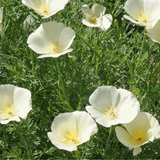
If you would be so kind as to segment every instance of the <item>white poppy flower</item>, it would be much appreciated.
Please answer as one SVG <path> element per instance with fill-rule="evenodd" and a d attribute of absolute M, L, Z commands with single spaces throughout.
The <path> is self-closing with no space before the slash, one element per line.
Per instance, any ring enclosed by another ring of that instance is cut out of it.
<path fill-rule="evenodd" d="M 57 115 L 52 123 L 51 127 L 51 131 L 53 132 L 47 132 L 48 136 L 51 141 L 57 148 L 69 151 L 73 151 L 77 150 L 77 146 L 83 143 L 84 143 L 90 139 L 90 136 L 98 132 L 98 130 L 97 126 L 95 122 L 92 118 L 87 112 L 83 111 L 76 111 L 74 112 L 68 113 L 64 113 Z"/>
<path fill-rule="evenodd" d="M 5 85 L 0 85 L 0 123 L 2 124 L 6 124 L 11 121 L 15 121 L 19 122 L 21 117 L 22 118 L 24 119 L 28 116 L 27 115 L 32 108 L 31 105 L 31 93 L 29 90 L 22 88 L 18 87 L 8 84 Z"/>
<path fill-rule="evenodd" d="M 147 26 L 156 21 L 160 18 L 160 1 L 158 0 L 127 0 L 124 6 L 125 11 L 131 16 L 124 15 L 124 17 L 132 22 L 141 26 Z"/>
<path fill-rule="evenodd" d="M 134 119 L 136 117 L 140 110 L 140 106 L 138 101 L 134 95 L 130 92 L 124 89 L 116 89 L 115 87 L 111 86 L 100 86 L 93 92 L 89 98 L 89 101 L 92 106 L 87 106 L 86 109 L 91 115 L 93 117 L 96 119 L 96 122 L 105 127 L 109 127 L 113 125 L 119 124 L 128 123 Z"/>
<path fill-rule="evenodd" d="M 157 138 L 160 138 L 160 126 L 156 118 L 150 114 L 145 112 L 140 112 L 135 119 L 131 122 L 130 123 L 124 124 L 124 126 L 126 129 L 126 130 L 120 127 L 116 127 L 115 129 L 117 137 L 122 144 L 123 144 L 130 149 L 133 149 L 134 147 L 133 154 L 134 156 L 141 152 L 141 150 L 142 150 L 140 146 L 145 144 L 149 142 L 150 141 L 152 141 Z"/>
<path fill-rule="evenodd" d="M 44 18 L 47 18 L 55 14 L 59 11 L 64 9 L 65 5 L 70 1 L 68 0 L 22 0 L 22 3 L 28 7 L 31 8 L 38 14 Z"/>
<path fill-rule="evenodd" d="M 41 54 L 42 55 L 37 58 L 50 57 L 59 57 L 59 56 L 67 53 L 72 51 L 74 49 L 69 48 L 71 45 L 75 36 L 75 32 L 70 27 L 66 27 L 64 24 L 53 21 L 54 22 L 49 22 L 41 24 L 39 28 L 33 33 L 29 36 L 27 42 L 30 48 L 34 51 L 39 54 Z"/>
<path fill-rule="evenodd" d="M 98 4 L 94 4 L 91 9 L 89 8 L 87 4 L 86 4 L 82 6 L 82 10 L 85 15 L 86 19 L 84 19 L 83 18 L 82 23 L 85 25 L 89 27 L 98 27 L 103 30 L 105 31 L 106 30 L 109 28 L 112 22 L 112 16 L 109 14 L 107 14 L 105 15 L 106 8 Z"/>
<path fill-rule="evenodd" d="M 146 28 L 147 34 L 154 42 L 156 42 L 160 43 L 160 20 L 158 20 L 155 24 L 147 26 Z"/>

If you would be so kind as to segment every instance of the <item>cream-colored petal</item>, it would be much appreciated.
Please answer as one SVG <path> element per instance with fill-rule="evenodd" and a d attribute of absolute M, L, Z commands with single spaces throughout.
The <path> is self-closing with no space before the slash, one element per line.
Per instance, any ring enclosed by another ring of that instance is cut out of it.
<path fill-rule="evenodd" d="M 92 18 L 92 12 L 90 8 L 89 8 L 87 4 L 86 4 L 82 6 L 82 11 L 85 15 L 87 19 L 87 17 L 89 14 Z"/>
<path fill-rule="evenodd" d="M 159 21 L 155 21 L 157 22 L 152 25 L 148 25 L 150 26 L 146 27 L 147 35 L 155 42 L 156 42 L 160 43 L 160 20 L 157 20 Z"/>
<path fill-rule="evenodd" d="M 36 31 L 36 32 L 41 34 L 48 42 L 55 42 L 53 43 L 59 42 L 60 35 L 63 29 L 67 27 L 62 23 L 57 23 L 56 21 L 52 21 L 50 22 L 42 23 L 42 25 L 40 25 L 40 26 Z"/>
<path fill-rule="evenodd" d="M 36 32 L 33 33 L 28 37 L 27 42 L 29 47 L 34 51 L 39 54 L 40 54 L 47 53 L 45 54 L 49 53 L 50 47 L 46 39 L 40 34 Z"/>
<path fill-rule="evenodd" d="M 102 19 L 102 23 L 100 28 L 105 31 L 111 26 L 112 22 L 112 16 L 109 14 L 107 14 L 103 16 Z"/>
<path fill-rule="evenodd" d="M 144 6 L 143 8 L 144 4 L 144 0 L 135 0 L 137 1 L 133 0 L 127 0 L 124 6 L 125 11 L 132 17 L 135 19 L 137 18 L 137 15 L 141 15 L 141 12 L 144 12 Z"/>
<path fill-rule="evenodd" d="M 160 126 L 156 127 L 158 128 L 155 128 L 153 132 L 152 131 L 152 135 L 154 136 L 154 139 L 160 138 Z"/>
<path fill-rule="evenodd" d="M 39 58 L 51 57 L 56 58 L 60 56 L 73 51 L 73 49 L 71 48 L 69 49 L 68 49 L 60 53 L 54 54 L 44 54 L 38 57 Z"/>
<path fill-rule="evenodd" d="M 105 107 L 109 107 L 110 106 L 115 107 L 119 103 L 120 97 L 118 92 L 116 88 L 112 86 L 101 86 L 99 87 L 93 92 L 89 98 L 89 101 L 92 106 L 96 109 L 101 112 L 104 112 Z"/>
<path fill-rule="evenodd" d="M 144 130 L 142 131 L 147 132 L 150 128 L 150 124 L 146 115 L 145 112 L 140 112 L 135 118 L 134 120 L 129 123 L 125 124 L 124 125 L 130 134 L 133 135 L 135 131 L 140 130 Z"/>
<path fill-rule="evenodd" d="M 118 139 L 121 143 L 127 147 L 132 148 L 134 147 L 136 143 L 135 142 L 132 137 L 126 130 L 122 128 L 117 126 L 115 129 L 116 135 Z"/>
<path fill-rule="evenodd" d="M 91 9 L 93 17 L 97 16 L 95 17 L 99 18 L 104 15 L 104 14 L 106 10 L 107 9 L 103 6 L 99 4 L 94 4 Z"/>
<path fill-rule="evenodd" d="M 120 101 L 117 107 L 119 110 L 119 119 L 120 123 L 128 123 L 132 121 L 137 115 L 140 111 L 140 106 L 139 102 L 135 96 L 130 92 L 124 89 L 118 89 L 118 91 L 120 95 Z"/>
<path fill-rule="evenodd" d="M 82 135 L 82 142 L 85 142 L 89 140 L 91 135 L 92 135 L 98 132 L 98 129 L 96 124 L 92 117 L 86 112 L 84 111 L 81 112 L 78 111 L 74 112 L 74 113 L 76 117 L 77 127 L 78 132 Z"/>
<path fill-rule="evenodd" d="M 31 92 L 29 90 L 22 88 L 19 87 L 15 89 L 14 96 L 14 106 L 18 111 L 18 116 L 19 116 L 24 119 L 28 116 L 27 115 L 32 108 L 31 105 Z"/>
<path fill-rule="evenodd" d="M 137 147 L 133 149 L 133 156 L 135 156 L 142 151 L 141 147 Z"/>
<path fill-rule="evenodd" d="M 0 120 L 1 125 L 2 124 L 6 124 L 10 122 L 10 121 L 14 121 L 19 122 L 21 121 L 19 117 L 17 116 L 15 117 L 13 117 L 9 119 L 5 120 Z"/>
<path fill-rule="evenodd" d="M 67 28 L 64 28 L 61 32 L 59 40 L 59 45 L 62 46 L 62 47 L 64 51 L 70 47 L 73 42 L 73 41 L 75 37 L 75 31 L 69 27 L 65 27 Z"/>

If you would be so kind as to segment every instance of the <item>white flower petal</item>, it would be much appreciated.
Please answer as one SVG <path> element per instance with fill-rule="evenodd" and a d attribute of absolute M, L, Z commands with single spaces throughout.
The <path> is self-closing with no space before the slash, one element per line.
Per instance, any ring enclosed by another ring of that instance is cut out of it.
<path fill-rule="evenodd" d="M 131 122 L 137 115 L 140 111 L 140 105 L 136 97 L 130 92 L 124 89 L 118 89 L 118 91 L 120 95 L 120 101 L 117 107 L 118 108 L 120 112 L 119 115 L 119 120 L 121 124 L 122 122 L 122 124 Z"/>
<path fill-rule="evenodd" d="M 116 135 L 118 139 L 121 143 L 127 147 L 132 148 L 133 148 L 134 145 L 135 147 L 135 144 L 132 137 L 126 130 L 122 128 L 117 126 L 115 129 Z"/>
<path fill-rule="evenodd" d="M 135 118 L 134 120 L 129 123 L 125 124 L 124 125 L 128 131 L 131 135 L 137 130 L 144 130 L 142 131 L 147 132 L 150 128 L 150 123 L 147 122 L 149 122 L 147 117 L 145 113 L 144 112 L 140 112 Z"/>
<path fill-rule="evenodd" d="M 103 16 L 102 20 L 102 24 L 100 28 L 105 31 L 111 26 L 112 22 L 112 16 L 109 14 L 107 14 Z"/>
<path fill-rule="evenodd" d="M 73 41 L 75 37 L 75 31 L 68 27 L 64 28 L 61 32 L 59 40 L 59 44 L 62 45 L 63 45 L 64 49 L 63 47 L 64 50 L 70 47 L 73 42 Z"/>
<path fill-rule="evenodd" d="M 142 151 L 141 147 L 137 147 L 133 149 L 133 156 L 134 156 L 141 152 Z"/>
<path fill-rule="evenodd" d="M 155 42 L 156 42 L 160 43 L 160 20 L 157 20 L 159 21 L 155 21 L 157 22 L 152 25 L 148 25 L 150 26 L 146 27 L 146 30 L 148 34 L 147 35 Z"/>
<path fill-rule="evenodd" d="M 93 17 L 97 16 L 95 17 L 100 18 L 101 16 L 102 14 L 103 16 L 106 10 L 107 9 L 103 6 L 98 4 L 94 4 L 91 9 L 93 16 Z"/>
<path fill-rule="evenodd" d="M 105 107 L 113 106 L 113 107 L 117 106 L 117 103 L 118 105 L 120 99 L 119 98 L 119 94 L 115 87 L 111 86 L 101 86 L 97 88 L 91 95 L 89 99 L 90 104 L 99 111 L 102 112 L 103 112 Z"/>
<path fill-rule="evenodd" d="M 46 53 L 45 54 L 49 53 L 49 50 L 50 48 L 47 42 L 41 34 L 35 32 L 31 34 L 28 38 L 27 42 L 30 48 L 37 53 L 42 54 Z"/>
<path fill-rule="evenodd" d="M 29 90 L 22 88 L 18 87 L 15 89 L 14 96 L 14 105 L 16 109 L 18 109 L 19 112 L 18 113 L 19 116 L 24 119 L 28 116 L 27 115 L 30 111 L 32 109 L 31 104 L 31 92 Z"/>

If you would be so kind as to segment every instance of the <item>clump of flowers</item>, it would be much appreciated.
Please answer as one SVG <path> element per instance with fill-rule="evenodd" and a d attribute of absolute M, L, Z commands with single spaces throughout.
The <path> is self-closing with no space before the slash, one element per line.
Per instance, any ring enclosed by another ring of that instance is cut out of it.
<path fill-rule="evenodd" d="M 20 118 L 25 119 L 32 108 L 31 105 L 31 93 L 29 90 L 22 88 L 18 87 L 8 84 L 4 85 L 1 85 L 0 88 L 0 123 L 2 124 L 6 124 L 11 121 L 15 121 L 19 122 L 20 120 Z"/>

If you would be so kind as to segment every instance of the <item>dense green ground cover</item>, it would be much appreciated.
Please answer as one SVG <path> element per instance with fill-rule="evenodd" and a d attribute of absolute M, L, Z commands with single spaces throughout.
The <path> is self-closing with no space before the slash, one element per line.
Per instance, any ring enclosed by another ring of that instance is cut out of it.
<path fill-rule="evenodd" d="M 43 20 L 35 13 L 22 4 L 21 1 L 9 0 L 0 0 L 0 6 L 4 8 L 4 13 L 3 24 L 5 32 L 5 37 L 0 38 L 0 84 L 10 84 L 29 89 L 32 94 L 32 109 L 27 118 L 19 123 L 15 122 L 11 122 L 6 125 L 0 124 L 0 159 L 75 159 L 77 153 L 60 150 L 53 146 L 47 136 L 47 132 L 50 132 L 50 127 L 54 117 L 60 113 L 71 112 L 64 99 L 58 80 L 58 70 L 56 66 L 56 59 L 59 63 L 66 89 L 68 100 L 73 110 L 77 110 L 84 111 L 87 104 L 89 104 L 88 99 L 91 94 L 98 86 L 105 85 L 112 85 L 118 88 L 123 88 L 128 90 L 135 94 L 141 105 L 141 110 L 153 114 L 160 121 L 160 45 L 152 41 L 145 33 L 145 29 L 135 25 L 123 18 L 125 12 L 123 8 L 125 1 L 106 0 L 106 3 L 102 0 L 73 0 L 66 5 L 65 9 L 57 13 L 54 17 L 55 21 L 64 23 L 67 26 L 71 27 L 77 34 L 72 46 L 73 52 L 59 57 L 58 59 L 50 58 L 37 59 L 38 55 L 31 50 L 26 43 L 28 37 L 34 30 L 38 28 L 41 23 L 52 19 Z M 145 144 L 142 148 L 142 152 L 138 155 L 134 157 L 132 152 L 118 141 L 113 127 L 112 133 L 105 159 L 130 159 L 135 158 L 144 159 L 156 159 L 160 158 L 160 141 L 156 140 L 152 143 Z M 98 3 L 106 7 L 106 13 L 110 13 L 113 17 L 113 23 L 106 33 L 97 28 L 89 28 L 83 25 L 81 21 L 84 16 L 81 10 L 81 6 L 86 3 L 91 7 L 94 3 Z M 83 144 L 78 147 L 79 155 L 82 159 L 104 159 L 103 155 L 109 132 L 109 128 L 104 128 L 98 124 L 99 131 L 88 142 Z M 23 23 L 28 14 L 32 14 L 35 18 L 36 22 L 24 30 Z M 88 44 L 92 45 L 92 49 Z M 84 40 L 79 37 L 80 35 Z"/>

